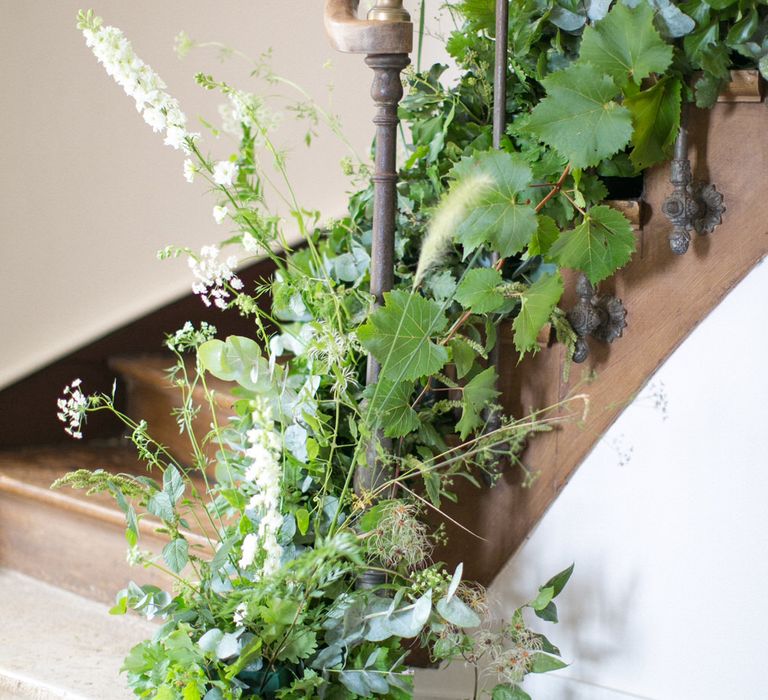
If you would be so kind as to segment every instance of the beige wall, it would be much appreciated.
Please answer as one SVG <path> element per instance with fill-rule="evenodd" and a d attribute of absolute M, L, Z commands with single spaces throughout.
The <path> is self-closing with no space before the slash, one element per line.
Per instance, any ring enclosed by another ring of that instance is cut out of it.
<path fill-rule="evenodd" d="M 157 262 L 154 252 L 170 243 L 198 247 L 227 233 L 210 218 L 213 203 L 201 184 L 188 185 L 181 176 L 182 158 L 146 126 L 129 100 L 96 63 L 75 26 L 75 17 L 84 0 L 0 0 L 0 58 L 4 79 L 0 108 L 0 216 L 3 253 L 0 259 L 0 387 L 186 291 L 191 281 L 183 261 Z M 196 39 L 220 41 L 254 55 L 273 47 L 275 70 L 307 87 L 324 104 L 327 100 L 326 85 L 334 82 L 333 105 L 358 151 L 365 156 L 371 136 L 370 73 L 359 56 L 333 54 L 322 31 L 322 0 L 94 0 L 97 14 L 125 31 L 139 55 L 160 74 L 191 120 L 200 115 L 216 119 L 219 97 L 194 85 L 193 73 L 204 69 L 254 92 L 256 87 L 244 62 L 234 59 L 222 65 L 211 50 L 196 51 L 181 62 L 172 50 L 174 36 L 182 29 Z M 289 160 L 302 201 L 330 216 L 343 212 L 347 184 L 338 167 L 346 149 L 326 131 L 309 151 L 300 145 L 300 135 L 284 127 L 278 139 L 295 145 Z M 228 146 L 208 137 L 205 142 L 215 156 L 228 156 Z M 417 2 L 405 2 L 414 13 Z M 330 59 L 332 69 L 322 67 Z"/>

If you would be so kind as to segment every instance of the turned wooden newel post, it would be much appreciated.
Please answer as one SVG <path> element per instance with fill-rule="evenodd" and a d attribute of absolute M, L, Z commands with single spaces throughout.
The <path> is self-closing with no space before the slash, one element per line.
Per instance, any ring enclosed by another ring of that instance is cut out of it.
<path fill-rule="evenodd" d="M 410 62 L 408 54 L 412 51 L 413 27 L 401 0 L 378 0 L 368 14 L 368 20 L 357 19 L 358 0 L 325 0 L 325 27 L 332 44 L 338 51 L 366 54 L 365 62 L 374 72 L 371 94 L 376 106 L 376 112 L 373 121 L 376 126 L 374 185 L 374 204 L 370 280 L 370 290 L 378 305 L 383 304 L 383 294 L 392 289 L 394 281 L 394 253 L 397 170 L 396 163 L 398 115 L 398 105 L 403 95 L 401 72 Z M 379 458 L 379 450 L 387 450 L 392 446 L 380 431 L 372 440 L 367 450 L 366 466 L 355 470 L 354 481 L 356 493 L 363 494 L 378 490 L 387 480 L 388 476 Z M 360 577 L 359 586 L 370 587 L 385 581 L 384 575 L 376 571 L 367 571 Z M 378 381 L 380 365 L 373 357 L 369 355 L 365 381 L 369 385 Z"/>

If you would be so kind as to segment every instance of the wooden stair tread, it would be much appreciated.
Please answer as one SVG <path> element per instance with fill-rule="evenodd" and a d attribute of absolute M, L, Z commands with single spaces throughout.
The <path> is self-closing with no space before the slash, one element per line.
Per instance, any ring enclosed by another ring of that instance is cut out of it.
<path fill-rule="evenodd" d="M 142 355 L 110 358 L 109 365 L 112 369 L 118 372 L 126 379 L 155 386 L 157 389 L 177 391 L 176 387 L 168 378 L 170 368 L 173 364 L 173 358 L 161 355 Z M 231 393 L 233 386 L 232 382 L 225 382 L 207 374 L 205 380 L 209 390 L 213 393 L 215 402 L 222 408 L 230 410 L 234 399 Z M 203 387 L 198 385 L 194 391 L 195 398 L 202 402 L 206 401 Z M 194 372 L 194 364 L 190 359 L 187 363 L 187 371 L 192 377 Z"/>

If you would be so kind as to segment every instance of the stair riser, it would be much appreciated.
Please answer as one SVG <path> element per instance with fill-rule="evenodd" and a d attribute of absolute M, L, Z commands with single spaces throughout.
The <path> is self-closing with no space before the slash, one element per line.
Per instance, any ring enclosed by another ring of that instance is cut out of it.
<path fill-rule="evenodd" d="M 96 521 L 79 513 L 68 511 L 18 495 L 0 492 L 0 566 L 12 568 L 39 579 L 84 596 L 107 603 L 113 602 L 116 593 L 132 579 L 141 585 L 151 583 L 170 591 L 172 580 L 157 570 L 129 566 L 126 560 L 127 546 L 123 528 L 115 524 Z M 141 549 L 158 553 L 164 544 L 159 538 L 143 536 L 139 542 Z"/>

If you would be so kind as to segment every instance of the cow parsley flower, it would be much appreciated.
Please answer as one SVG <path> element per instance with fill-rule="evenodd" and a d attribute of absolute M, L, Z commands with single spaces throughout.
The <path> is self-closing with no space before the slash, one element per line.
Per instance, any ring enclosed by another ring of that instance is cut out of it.
<path fill-rule="evenodd" d="M 227 94 L 229 102 L 219 106 L 219 112 L 222 119 L 222 131 L 240 137 L 243 125 L 248 128 L 256 146 L 264 145 L 266 135 L 277 128 L 280 123 L 280 115 L 272 112 L 267 108 L 263 97 L 239 90 L 229 90 Z"/>
<path fill-rule="evenodd" d="M 236 178 L 238 170 L 238 166 L 234 163 L 230 161 L 218 161 L 214 167 L 212 176 L 215 183 L 222 186 L 231 186 Z"/>
<path fill-rule="evenodd" d="M 257 553 L 256 547 L 260 547 L 260 574 L 269 575 L 279 568 L 282 552 L 282 548 L 277 539 L 283 520 L 280 508 L 282 470 L 280 459 L 281 455 L 281 440 L 276 431 L 270 407 L 266 402 L 260 402 L 252 413 L 254 427 L 247 432 L 248 448 L 245 453 L 250 462 L 245 474 L 247 484 L 246 488 L 254 490 L 249 502 L 249 509 L 254 511 L 258 519 L 257 532 L 248 534 L 243 542 L 240 566 L 246 568 L 255 562 Z"/>
<path fill-rule="evenodd" d="M 153 131 L 165 133 L 165 144 L 188 153 L 192 150 L 190 144 L 201 135 L 189 132 L 186 127 L 187 120 L 177 100 L 166 93 L 166 85 L 157 73 L 136 55 L 131 44 L 120 30 L 114 27 L 102 25 L 102 20 L 89 13 L 81 13 L 79 24 L 88 46 L 107 72 L 135 102 L 136 108 Z"/>
<path fill-rule="evenodd" d="M 235 256 L 230 256 L 224 261 L 219 259 L 220 249 L 215 245 L 201 247 L 199 256 L 190 255 L 188 259 L 189 266 L 196 279 L 192 286 L 193 292 L 199 295 L 206 306 L 214 305 L 221 309 L 225 309 L 231 294 L 228 287 L 238 290 L 243 288 L 243 283 L 236 275 L 233 268 L 238 264 Z"/>
<path fill-rule="evenodd" d="M 85 419 L 89 402 L 88 398 L 80 389 L 81 381 L 79 378 L 72 381 L 70 385 L 64 387 L 63 392 L 63 397 L 57 400 L 57 406 L 59 410 L 57 414 L 58 419 L 66 425 L 65 432 L 76 439 L 82 439 L 82 424 Z"/>

